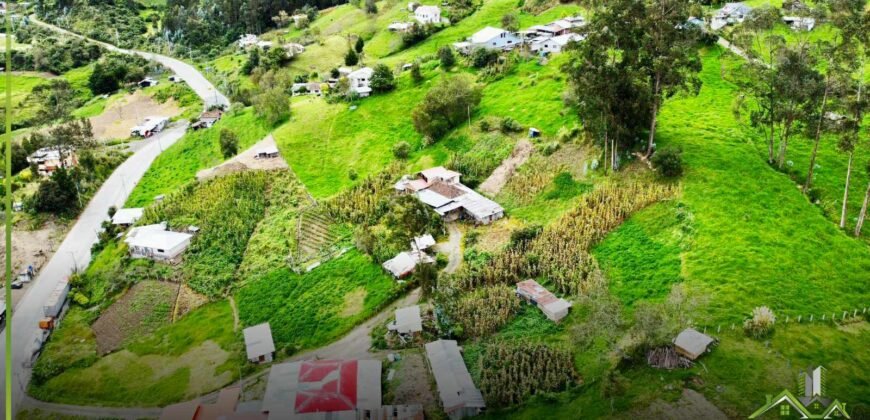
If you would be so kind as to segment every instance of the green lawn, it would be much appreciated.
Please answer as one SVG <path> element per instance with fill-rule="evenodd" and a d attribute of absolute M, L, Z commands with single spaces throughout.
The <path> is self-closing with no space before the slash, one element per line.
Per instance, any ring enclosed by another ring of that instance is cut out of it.
<path fill-rule="evenodd" d="M 19 74 L 14 74 L 11 76 L 12 80 L 12 88 L 11 92 L 14 121 L 22 121 L 33 117 L 36 111 L 35 107 L 29 106 L 21 106 L 34 87 L 48 80 L 43 74 L 26 72 Z M 2 83 L 0 83 L 0 94 L 5 96 L 6 90 L 5 75 Z M 5 98 L 0 109 L 5 107 Z"/>
<path fill-rule="evenodd" d="M 227 301 L 207 305 L 190 313 L 177 322 L 160 328 L 153 334 L 132 342 L 120 350 L 102 358 L 97 358 L 93 335 L 85 319 L 73 314 L 84 312 L 76 308 L 65 320 L 64 325 L 49 343 L 39 363 L 47 363 L 52 360 L 59 360 L 71 367 L 42 384 L 31 383 L 30 394 L 44 401 L 81 405 L 132 406 L 161 406 L 200 395 L 225 385 L 238 377 L 239 368 L 244 364 L 240 333 L 234 332 L 232 311 Z"/>
<path fill-rule="evenodd" d="M 286 268 L 275 267 L 249 283 L 236 294 L 241 320 L 246 325 L 254 325 L 264 322 L 270 322 L 276 347 L 290 353 L 323 345 L 335 340 L 394 300 L 402 292 L 402 286 L 398 284 L 367 256 L 353 250 L 340 257 L 328 262 L 308 273 L 299 275 Z"/>
<path fill-rule="evenodd" d="M 140 207 L 151 202 L 155 196 L 172 192 L 184 184 L 193 180 L 198 171 L 220 164 L 223 160 L 218 142 L 219 133 L 222 128 L 229 128 L 239 137 L 239 151 L 243 151 L 267 135 L 271 128 L 267 123 L 255 115 L 251 108 L 246 108 L 237 114 L 229 113 L 210 129 L 189 132 L 175 144 L 162 153 L 154 162 L 132 192 L 127 202 L 127 207 Z"/>

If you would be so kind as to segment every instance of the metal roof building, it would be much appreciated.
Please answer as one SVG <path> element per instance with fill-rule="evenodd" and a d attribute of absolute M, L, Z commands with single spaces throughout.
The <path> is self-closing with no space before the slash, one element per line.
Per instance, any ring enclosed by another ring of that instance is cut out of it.
<path fill-rule="evenodd" d="M 427 355 L 430 367 L 435 378 L 444 411 L 450 418 L 455 420 L 479 414 L 485 409 L 485 402 L 481 393 L 475 386 L 465 364 L 456 341 L 452 340 L 438 340 L 425 345 Z"/>
<path fill-rule="evenodd" d="M 678 334 L 674 341 L 675 348 L 678 353 L 692 360 L 694 360 L 701 356 L 715 340 L 711 337 L 696 330 L 691 328 L 687 328 Z"/>
<path fill-rule="evenodd" d="M 115 225 L 130 225 L 134 224 L 137 220 L 141 218 L 144 212 L 144 208 L 124 208 L 116 211 L 112 218 L 112 223 Z"/>
<path fill-rule="evenodd" d="M 407 307 L 395 310 L 395 320 L 387 328 L 400 334 L 410 334 L 417 333 L 422 331 L 422 324 L 421 311 L 419 305 Z"/>
<path fill-rule="evenodd" d="M 274 356 L 275 348 L 269 323 L 263 323 L 251 327 L 245 328 L 243 332 L 247 356 L 248 360 L 254 363 L 267 363 L 272 361 Z"/>

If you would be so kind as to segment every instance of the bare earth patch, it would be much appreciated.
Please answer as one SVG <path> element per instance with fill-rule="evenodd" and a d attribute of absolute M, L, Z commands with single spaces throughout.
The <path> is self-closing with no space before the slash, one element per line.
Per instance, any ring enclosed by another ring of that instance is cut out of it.
<path fill-rule="evenodd" d="M 393 398 L 392 405 L 422 404 L 427 418 L 431 418 L 439 412 L 439 406 L 434 394 L 431 377 L 423 357 L 419 350 L 412 350 L 401 353 L 402 360 L 387 366 L 388 369 L 395 369 L 393 380 L 388 385 L 392 391 Z"/>
<path fill-rule="evenodd" d="M 95 138 L 100 140 L 125 139 L 130 137 L 130 129 L 135 126 L 148 116 L 161 116 L 171 118 L 181 114 L 181 110 L 172 98 L 163 103 L 159 103 L 155 99 L 137 90 L 132 94 L 119 99 L 108 106 L 100 115 L 90 118 Z"/>
<path fill-rule="evenodd" d="M 205 296 L 194 291 L 185 284 L 180 287 L 176 301 L 173 319 L 176 320 L 182 317 L 186 314 L 194 310 L 207 303 L 209 299 Z"/>
<path fill-rule="evenodd" d="M 530 157 L 533 150 L 533 146 L 527 139 L 520 139 L 517 143 L 510 156 L 503 161 L 483 183 L 479 187 L 480 192 L 493 196 L 498 193 L 521 165 Z"/>
<path fill-rule="evenodd" d="M 281 155 L 275 158 L 256 159 L 256 155 L 259 150 L 271 148 L 275 148 L 276 144 L 274 139 L 271 134 L 262 140 L 231 159 L 215 167 L 199 171 L 196 176 L 199 181 L 211 178 L 248 170 L 270 170 L 287 169 L 289 166 Z"/>
<path fill-rule="evenodd" d="M 38 275 L 39 270 L 52 256 L 56 248 L 61 243 L 68 227 L 49 220 L 37 229 L 29 230 L 24 223 L 18 223 L 13 228 L 13 244 L 12 249 L 13 275 L 32 264 Z M 29 285 L 25 285 L 22 289 L 13 289 L 13 307 L 23 296 Z M 0 255 L 5 255 L 5 243 L 0 243 Z M 5 226 L 0 226 L 0 235 L 5 235 Z M 0 276 L 5 282 L 5 271 Z"/>
<path fill-rule="evenodd" d="M 107 309 L 93 325 L 92 328 L 96 336 L 98 354 L 102 355 L 118 349 L 130 338 L 151 333 L 161 326 L 169 323 L 178 288 L 177 284 L 155 281 L 143 281 L 135 285 L 125 293 L 123 297 Z"/>
<path fill-rule="evenodd" d="M 669 403 L 661 400 L 657 400 L 647 408 L 644 412 L 640 414 L 639 418 L 652 418 L 672 420 L 687 420 L 696 419 L 719 420 L 727 420 L 728 418 L 722 411 L 707 400 L 702 394 L 690 389 L 684 389 L 682 396 L 677 402 Z"/>
<path fill-rule="evenodd" d="M 476 227 L 475 229 L 479 234 L 477 242 L 475 246 L 478 250 L 490 253 L 496 253 L 509 243 L 511 232 L 522 224 L 513 219 L 503 218 L 489 225 Z"/>
<path fill-rule="evenodd" d="M 367 292 L 363 286 L 357 289 L 348 293 L 344 297 L 344 302 L 340 316 L 343 317 L 348 317 L 353 316 L 361 312 L 364 307 L 364 302 Z"/>

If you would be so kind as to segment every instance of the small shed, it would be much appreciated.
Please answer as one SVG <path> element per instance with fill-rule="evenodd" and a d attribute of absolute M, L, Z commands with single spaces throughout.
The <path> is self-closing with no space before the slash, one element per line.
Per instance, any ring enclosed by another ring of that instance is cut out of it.
<path fill-rule="evenodd" d="M 541 136 L 541 132 L 539 129 L 532 127 L 530 127 L 529 130 L 529 135 L 528 133 L 529 138 L 537 138 Z"/>
<path fill-rule="evenodd" d="M 426 234 L 421 236 L 414 238 L 411 243 L 411 249 L 418 251 L 423 251 L 435 245 L 436 241 L 431 234 Z"/>
<path fill-rule="evenodd" d="M 141 218 L 144 212 L 144 208 L 124 208 L 116 211 L 112 218 L 112 225 L 130 226 L 134 224 L 134 223 Z"/>
<path fill-rule="evenodd" d="M 265 159 L 276 158 L 280 155 L 277 147 L 267 147 L 257 151 L 255 157 L 257 159 Z"/>
<path fill-rule="evenodd" d="M 144 88 L 154 86 L 158 84 L 158 82 L 155 78 L 147 77 L 139 82 L 138 81 L 138 85 L 140 88 Z"/>
<path fill-rule="evenodd" d="M 415 251 L 405 251 L 400 253 L 393 258 L 383 263 L 384 269 L 391 273 L 396 278 L 402 278 L 412 273 L 418 263 L 434 263 L 435 260 L 423 252 Z"/>
<path fill-rule="evenodd" d="M 567 315 L 572 304 L 564 299 L 558 298 L 532 278 L 516 284 L 516 292 L 518 296 L 535 305 L 544 313 L 547 318 L 555 322 L 559 322 Z"/>
<path fill-rule="evenodd" d="M 408 307 L 402 308 L 395 310 L 395 320 L 389 324 L 388 329 L 391 331 L 395 331 L 400 334 L 412 334 L 422 332 L 422 326 L 421 311 L 419 305 L 415 305 Z"/>
<path fill-rule="evenodd" d="M 692 328 L 685 328 L 674 340 L 674 345 L 677 352 L 691 360 L 695 360 L 696 359 L 706 352 L 710 345 L 716 341 L 713 338 Z"/>
<path fill-rule="evenodd" d="M 273 340 L 269 323 L 263 323 L 244 329 L 243 332 L 247 357 L 250 362 L 255 363 L 267 363 L 272 361 L 275 353 L 275 346 Z"/>

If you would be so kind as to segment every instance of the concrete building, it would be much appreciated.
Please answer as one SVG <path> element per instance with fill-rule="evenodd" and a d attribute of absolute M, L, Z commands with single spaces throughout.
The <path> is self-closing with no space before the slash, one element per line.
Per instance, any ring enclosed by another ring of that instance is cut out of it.
<path fill-rule="evenodd" d="M 449 419 L 456 420 L 477 415 L 485 410 L 485 402 L 481 393 L 475 386 L 463 359 L 456 341 L 452 340 L 439 340 L 425 345 L 429 366 L 435 378 L 442 406 Z"/>
<path fill-rule="evenodd" d="M 558 298 L 552 293 L 542 286 L 535 280 L 529 279 L 516 284 L 516 294 L 528 302 L 537 306 L 551 321 L 558 322 L 562 320 L 567 315 L 572 304 L 564 299 Z"/>
<path fill-rule="evenodd" d="M 402 308 L 395 310 L 395 320 L 388 325 L 388 330 L 397 332 L 398 334 L 409 335 L 422 332 L 422 325 L 421 310 L 419 305 L 415 305 L 408 307 Z"/>
<path fill-rule="evenodd" d="M 275 352 L 275 346 L 273 341 L 269 323 L 263 323 L 251 327 L 245 328 L 243 334 L 246 348 L 246 352 L 248 360 L 253 363 L 268 363 L 273 360 Z"/>
<path fill-rule="evenodd" d="M 435 6 L 418 6 L 414 11 L 414 16 L 416 20 L 422 24 L 436 24 L 441 22 L 441 11 L 439 7 Z"/>
<path fill-rule="evenodd" d="M 176 259 L 189 245 L 193 235 L 186 233 L 168 231 L 165 224 L 155 224 L 132 228 L 124 240 L 127 244 L 132 258 L 149 258 L 156 261 L 167 261 Z"/>
<path fill-rule="evenodd" d="M 128 226 L 132 226 L 137 221 L 141 218 L 144 212 L 144 208 L 124 208 L 116 211 L 112 218 L 112 225 Z"/>

